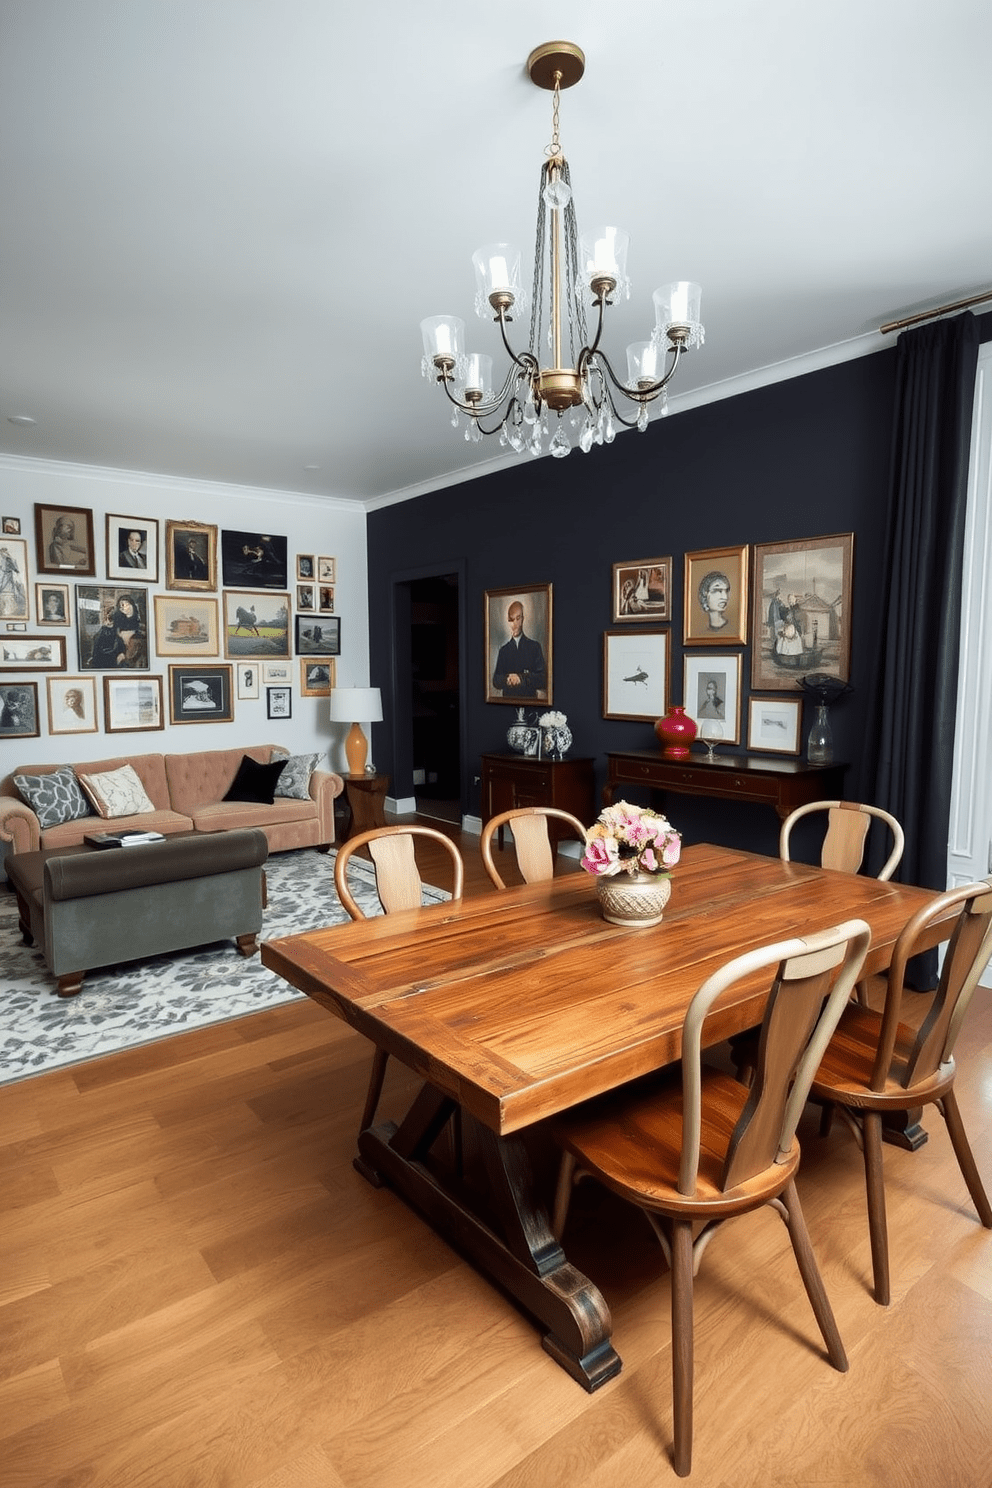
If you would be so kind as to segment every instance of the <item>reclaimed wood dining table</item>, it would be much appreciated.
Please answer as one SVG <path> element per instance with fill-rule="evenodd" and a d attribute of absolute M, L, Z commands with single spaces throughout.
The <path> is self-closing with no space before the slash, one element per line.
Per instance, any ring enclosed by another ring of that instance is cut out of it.
<path fill-rule="evenodd" d="M 594 1284 L 569 1262 L 551 1229 L 548 1204 L 529 1141 L 549 1118 L 580 1102 L 649 1073 L 680 1058 L 682 1025 L 689 1001 L 702 982 L 725 961 L 753 948 L 860 917 L 872 927 L 866 974 L 885 971 L 897 935 L 911 915 L 935 895 L 927 890 L 705 844 L 687 847 L 673 876 L 673 892 L 662 923 L 648 929 L 621 928 L 602 919 L 593 881 L 586 873 L 262 942 L 262 962 L 412 1070 L 424 1081 L 402 1121 L 371 1124 L 359 1133 L 356 1166 L 369 1180 L 395 1189 L 456 1249 L 538 1320 L 545 1349 L 585 1388 L 593 1391 L 619 1371 L 608 1305 Z M 711 1046 L 760 1022 L 768 974 L 725 993 L 706 1022 L 705 1041 Z M 462 1164 L 438 1161 L 439 1138 L 468 1127 L 483 1183 L 466 1181 Z"/>

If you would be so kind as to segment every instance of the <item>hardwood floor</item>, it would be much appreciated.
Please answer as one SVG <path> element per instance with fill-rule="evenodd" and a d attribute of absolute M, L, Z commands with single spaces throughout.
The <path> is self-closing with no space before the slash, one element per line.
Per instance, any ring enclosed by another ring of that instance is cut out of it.
<path fill-rule="evenodd" d="M 586 1183 L 577 1190 L 565 1246 L 573 1260 L 599 1283 L 613 1310 L 623 1374 L 591 1398 L 542 1352 L 537 1331 L 386 1189 L 372 1190 L 350 1166 L 370 1055 L 362 1039 L 307 1001 L 0 1088 L 0 1480 L 5 1488 L 498 1488 L 631 1488 L 676 1481 L 669 1461 L 671 1411 L 668 1272 L 645 1220 Z M 811 1234 L 852 1367 L 842 1376 L 827 1365 L 780 1220 L 770 1212 L 723 1231 L 706 1252 L 696 1286 L 696 1421 L 693 1481 L 700 1488 L 866 1488 L 975 1488 L 992 1483 L 992 1235 L 979 1227 L 939 1116 L 928 1118 L 929 1143 L 916 1154 L 885 1148 L 894 1302 L 885 1310 L 874 1304 L 860 1153 L 841 1125 L 821 1140 L 813 1112 L 804 1125 L 800 1187 Z M 992 993 L 979 991 L 960 1045 L 958 1095 L 987 1186 L 992 1185 Z M 467 857 L 467 893 L 488 892 L 474 839 L 450 828 Z M 399 1114 L 412 1083 L 391 1061 L 385 1091 L 386 1114 Z M 444 881 L 428 855 L 423 876 Z"/>

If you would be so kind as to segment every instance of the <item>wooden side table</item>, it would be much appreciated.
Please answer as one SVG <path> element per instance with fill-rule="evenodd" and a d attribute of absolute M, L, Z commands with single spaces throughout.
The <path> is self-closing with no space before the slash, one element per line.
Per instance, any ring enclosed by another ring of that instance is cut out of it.
<path fill-rule="evenodd" d="M 343 841 L 362 832 L 385 826 L 384 802 L 390 782 L 390 776 L 382 774 L 348 774 L 343 775 L 345 787 L 345 801 L 349 812 L 347 825 L 342 835 Z"/>

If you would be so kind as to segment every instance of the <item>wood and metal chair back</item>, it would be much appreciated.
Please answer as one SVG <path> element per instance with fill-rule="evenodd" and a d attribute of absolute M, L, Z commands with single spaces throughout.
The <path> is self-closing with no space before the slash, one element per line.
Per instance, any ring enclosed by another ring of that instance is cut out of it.
<path fill-rule="evenodd" d="M 578 1107 L 555 1122 L 554 1131 L 565 1150 L 555 1208 L 555 1232 L 562 1235 L 574 1177 L 590 1175 L 646 1212 L 671 1266 L 675 1471 L 682 1477 L 690 1472 L 692 1436 L 693 1278 L 705 1247 L 717 1227 L 726 1220 L 770 1203 L 785 1220 L 805 1288 L 834 1367 L 846 1371 L 847 1360 L 811 1247 L 794 1180 L 800 1157 L 796 1129 L 816 1068 L 859 975 L 871 938 L 868 924 L 853 919 L 819 934 L 760 947 L 734 959 L 706 980 L 693 997 L 684 1022 L 681 1065 Z M 741 982 L 770 985 L 760 1036 L 756 1075 L 749 1088 L 702 1062 L 705 1019 L 712 1005 L 729 987 Z M 694 1241 L 692 1226 L 704 1226 Z"/>
<path fill-rule="evenodd" d="M 992 1209 L 972 1154 L 954 1092 L 955 1068 L 953 1049 L 974 992 L 992 954 L 992 879 L 962 886 L 938 896 L 908 921 L 894 948 L 882 1011 L 855 1005 L 845 1009 L 811 1087 L 812 1098 L 825 1102 L 823 1131 L 828 1131 L 833 1110 L 842 1111 L 863 1149 L 875 1298 L 883 1306 L 890 1300 L 887 1228 L 882 1161 L 882 1124 L 885 1114 L 935 1104 L 945 1119 L 957 1161 L 983 1226 L 992 1229 Z M 936 994 L 918 1031 L 902 1022 L 905 972 L 909 958 L 933 945 L 934 927 L 956 910 Z"/>
<path fill-rule="evenodd" d="M 794 825 L 804 817 L 824 811 L 828 813 L 827 831 L 821 848 L 821 867 L 852 873 L 858 872 L 862 865 L 867 835 L 873 819 L 883 821 L 891 831 L 892 849 L 877 878 L 888 882 L 901 860 L 904 849 L 904 832 L 897 819 L 881 808 L 859 803 L 838 801 L 816 801 L 796 808 L 783 823 L 780 833 L 779 855 L 784 862 L 790 861 L 790 839 Z"/>
<path fill-rule="evenodd" d="M 539 806 L 518 808 L 498 814 L 485 823 L 480 840 L 480 850 L 485 871 L 497 889 L 502 890 L 507 887 L 495 864 L 492 852 L 493 836 L 509 824 L 512 831 L 517 864 L 524 881 L 528 883 L 547 881 L 554 877 L 558 836 L 575 836 L 584 846 L 587 838 L 586 828 L 575 816 L 556 808 Z"/>
<path fill-rule="evenodd" d="M 343 844 L 337 853 L 334 871 L 335 888 L 344 907 L 353 921 L 366 918 L 348 886 L 347 871 L 350 859 L 359 848 L 367 847 L 375 873 L 377 893 L 385 914 L 421 907 L 424 884 L 416 863 L 415 846 L 418 840 L 437 844 L 447 851 L 452 869 L 451 899 L 461 899 L 464 889 L 464 863 L 457 846 L 444 834 L 432 828 L 400 825 L 374 829 L 356 835 Z M 359 1130 L 371 1126 L 381 1094 L 388 1058 L 387 1052 L 377 1047 L 374 1052 L 369 1084 Z"/>

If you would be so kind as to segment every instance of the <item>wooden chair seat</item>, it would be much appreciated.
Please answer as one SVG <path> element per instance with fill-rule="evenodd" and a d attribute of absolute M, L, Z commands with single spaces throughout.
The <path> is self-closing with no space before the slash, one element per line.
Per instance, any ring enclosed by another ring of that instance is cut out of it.
<path fill-rule="evenodd" d="M 882 1020 L 881 1012 L 853 1004 L 845 1009 L 813 1082 L 814 1090 L 818 1083 L 829 1086 L 851 1106 L 876 1105 L 881 1109 L 906 1109 L 906 1074 L 918 1031 L 904 1024 L 897 1025 L 891 1064 L 882 1089 L 869 1094 L 868 1090 L 878 1051 Z M 952 1060 L 948 1070 L 936 1073 L 931 1081 L 920 1083 L 935 1101 L 953 1083 L 954 1069 Z"/>

